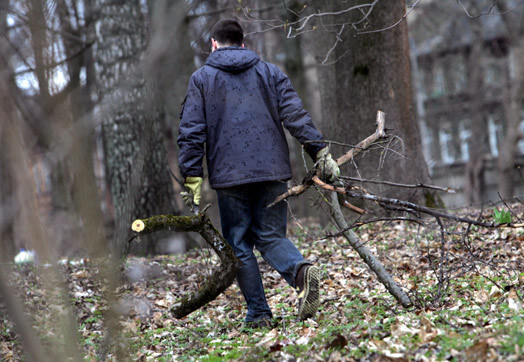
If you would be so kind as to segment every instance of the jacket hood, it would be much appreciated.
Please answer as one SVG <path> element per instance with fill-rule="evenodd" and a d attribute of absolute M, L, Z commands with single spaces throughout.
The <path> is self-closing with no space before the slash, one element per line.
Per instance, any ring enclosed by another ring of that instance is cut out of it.
<path fill-rule="evenodd" d="M 210 54 L 205 64 L 224 71 L 232 73 L 239 73 L 255 65 L 260 60 L 259 56 L 255 52 L 245 48 L 239 47 L 226 47 L 224 48 L 220 48 Z"/>

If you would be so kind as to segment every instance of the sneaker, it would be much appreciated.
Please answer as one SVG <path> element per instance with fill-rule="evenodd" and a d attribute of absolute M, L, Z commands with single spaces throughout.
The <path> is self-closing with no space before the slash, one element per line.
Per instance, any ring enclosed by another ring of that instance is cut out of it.
<path fill-rule="evenodd" d="M 320 302 L 319 293 L 321 272 L 319 267 L 308 265 L 306 265 L 300 269 L 297 275 L 297 281 L 299 304 L 298 317 L 301 321 L 313 317 L 318 309 Z"/>
<path fill-rule="evenodd" d="M 272 318 L 268 315 L 263 315 L 250 322 L 245 322 L 245 327 L 248 328 L 255 329 L 268 328 L 272 328 L 273 326 Z"/>

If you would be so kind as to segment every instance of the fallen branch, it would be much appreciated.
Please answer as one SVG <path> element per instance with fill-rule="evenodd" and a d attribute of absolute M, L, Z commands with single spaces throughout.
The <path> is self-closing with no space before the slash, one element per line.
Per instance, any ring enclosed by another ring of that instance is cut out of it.
<path fill-rule="evenodd" d="M 341 194 L 347 195 L 353 198 L 358 198 L 373 201 L 384 207 L 389 206 L 397 207 L 398 208 L 405 212 L 414 212 L 423 213 L 438 218 L 442 218 L 486 228 L 495 228 L 502 227 L 517 228 L 524 227 L 524 223 L 489 223 L 478 220 L 456 216 L 428 207 L 423 206 L 410 202 L 402 200 L 377 196 L 366 192 L 356 191 L 341 187 L 335 187 L 324 182 L 316 176 L 313 176 L 312 181 L 323 189 Z"/>
<path fill-rule="evenodd" d="M 357 144 L 356 146 L 340 157 L 336 161 L 339 166 L 341 166 L 349 161 L 361 152 L 369 148 L 371 145 L 379 140 L 387 137 L 385 130 L 385 113 L 379 110 L 377 113 L 377 120 L 376 118 L 377 127 L 376 132 Z M 313 172 L 309 173 L 300 185 L 295 186 L 291 188 L 285 193 L 277 197 L 268 207 L 271 207 L 276 204 L 291 196 L 298 196 L 308 189 L 313 183 L 312 179 L 314 176 L 318 176 L 318 170 L 313 170 Z"/>
<path fill-rule="evenodd" d="M 318 176 L 314 176 L 312 179 L 313 182 L 322 188 L 329 191 L 334 191 L 340 193 L 346 192 L 345 191 L 345 189 L 336 187 L 323 182 Z M 360 214 L 365 214 L 365 210 L 362 209 L 354 205 L 353 205 L 346 200 L 344 200 L 343 206 L 346 207 L 351 210 Z"/>
<path fill-rule="evenodd" d="M 338 198 L 337 193 L 345 193 L 345 189 L 327 184 L 322 181 L 316 176 L 313 177 L 313 182 L 322 188 L 331 192 L 331 204 L 329 204 L 332 214 L 341 234 L 346 238 L 351 245 L 365 262 L 377 276 L 379 280 L 386 288 L 397 300 L 401 305 L 407 308 L 412 306 L 412 303 L 408 296 L 404 292 L 396 283 L 380 262 L 363 243 L 361 243 L 357 235 L 351 229 L 348 225 L 341 211 Z"/>
<path fill-rule="evenodd" d="M 403 307 L 408 308 L 414 306 L 409 297 L 393 279 L 381 263 L 361 241 L 355 233 L 349 228 L 340 208 L 337 193 L 333 191 L 331 193 L 331 202 L 330 206 L 335 222 L 343 236 L 347 239 L 351 246 L 360 256 L 370 268 L 377 276 L 378 279 Z"/>
<path fill-rule="evenodd" d="M 139 235 L 165 230 L 183 232 L 191 231 L 198 232 L 217 254 L 221 261 L 221 265 L 204 284 L 199 290 L 192 294 L 183 298 L 171 308 L 172 315 L 177 318 L 182 318 L 215 299 L 231 285 L 235 277 L 238 265 L 238 261 L 231 247 L 223 237 L 216 229 L 208 218 L 204 213 L 204 211 L 194 216 L 157 215 L 146 219 L 141 219 L 135 220 L 132 224 L 132 230 Z"/>
<path fill-rule="evenodd" d="M 449 187 L 443 187 L 432 185 L 427 185 L 422 183 L 414 184 L 405 184 L 387 181 L 373 180 L 344 176 L 339 176 L 339 178 L 364 183 L 369 183 L 380 184 L 397 187 L 406 188 L 424 188 L 451 193 L 456 193 L 456 190 Z"/>
<path fill-rule="evenodd" d="M 336 160 L 338 165 L 340 166 L 346 163 L 355 157 L 359 153 L 369 148 L 372 144 L 381 139 L 387 137 L 385 130 L 385 113 L 379 110 L 377 113 L 377 117 L 376 121 L 377 127 L 375 133 L 369 136 L 365 139 L 359 143 L 353 148 L 343 155 Z"/>
<path fill-rule="evenodd" d="M 453 215 L 428 207 L 423 206 L 410 202 L 402 200 L 377 196 L 372 194 L 349 190 L 338 187 L 334 191 L 338 193 L 346 194 L 350 197 L 374 201 L 382 206 L 390 206 L 402 208 L 405 211 L 415 211 L 419 213 L 423 213 L 434 217 L 446 219 L 487 228 L 509 227 L 514 228 L 522 227 L 524 224 L 499 223 L 489 222 L 482 222 L 482 221 Z"/>

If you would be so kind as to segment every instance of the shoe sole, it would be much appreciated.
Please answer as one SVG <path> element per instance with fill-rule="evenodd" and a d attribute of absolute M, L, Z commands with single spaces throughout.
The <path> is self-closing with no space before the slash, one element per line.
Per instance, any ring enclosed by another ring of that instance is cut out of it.
<path fill-rule="evenodd" d="M 299 308 L 299 314 L 298 312 L 299 319 L 304 320 L 313 317 L 317 311 L 320 303 L 319 294 L 320 278 L 321 272 L 319 268 L 315 266 L 310 266 L 306 271 L 304 277 L 304 288 L 303 293 L 302 302 Z"/>

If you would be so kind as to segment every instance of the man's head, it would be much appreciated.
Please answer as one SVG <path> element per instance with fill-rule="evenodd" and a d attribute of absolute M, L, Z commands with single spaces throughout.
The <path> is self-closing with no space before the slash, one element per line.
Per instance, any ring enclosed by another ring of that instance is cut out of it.
<path fill-rule="evenodd" d="M 233 19 L 222 19 L 216 23 L 213 27 L 211 31 L 212 44 L 213 50 L 217 50 L 215 49 L 222 46 L 243 46 L 243 29 L 239 22 Z"/>

